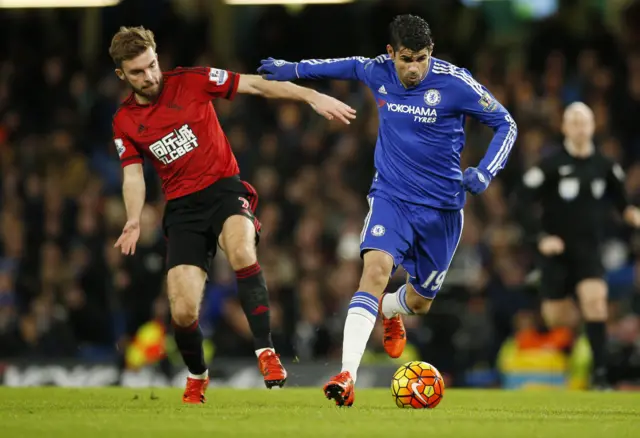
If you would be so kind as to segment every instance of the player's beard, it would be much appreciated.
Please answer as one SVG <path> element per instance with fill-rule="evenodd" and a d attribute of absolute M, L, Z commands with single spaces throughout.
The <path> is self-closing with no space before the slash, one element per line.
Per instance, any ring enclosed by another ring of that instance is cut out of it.
<path fill-rule="evenodd" d="M 148 84 L 142 87 L 136 87 L 130 84 L 135 94 L 139 95 L 147 100 L 152 101 L 156 99 L 160 93 L 162 89 L 163 85 L 163 81 L 161 76 L 157 84 Z"/>
<path fill-rule="evenodd" d="M 420 73 L 414 74 L 407 72 L 397 71 L 397 74 L 401 81 L 404 86 L 408 88 L 411 88 L 419 85 L 423 78 Z"/>
<path fill-rule="evenodd" d="M 420 82 L 420 76 L 418 75 L 407 75 L 405 78 L 405 82 L 407 85 L 408 86 L 412 87 L 417 86 Z"/>
<path fill-rule="evenodd" d="M 406 73 L 404 77 L 404 82 L 406 86 L 410 87 L 414 87 L 420 84 L 424 76 L 424 74 L 418 73 L 413 74 L 411 73 Z"/>

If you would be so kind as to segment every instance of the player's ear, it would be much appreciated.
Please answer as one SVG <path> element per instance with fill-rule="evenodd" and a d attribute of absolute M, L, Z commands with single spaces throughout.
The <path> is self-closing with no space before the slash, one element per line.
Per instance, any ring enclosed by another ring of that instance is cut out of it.
<path fill-rule="evenodd" d="M 388 43 L 386 47 L 388 55 L 393 59 L 395 54 L 394 51 L 393 47 L 389 44 Z"/>
<path fill-rule="evenodd" d="M 125 80 L 125 76 L 123 71 L 121 69 L 117 68 L 116 67 L 115 72 L 116 74 L 120 80 Z"/>

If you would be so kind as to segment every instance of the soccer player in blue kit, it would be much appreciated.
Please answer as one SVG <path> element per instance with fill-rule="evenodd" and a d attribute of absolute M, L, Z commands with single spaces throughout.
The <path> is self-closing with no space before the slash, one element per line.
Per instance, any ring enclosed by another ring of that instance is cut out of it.
<path fill-rule="evenodd" d="M 401 355 L 406 343 L 406 333 L 400 315 L 424 314 L 428 312 L 437 293 L 441 287 L 461 236 L 466 191 L 476 195 L 482 193 L 505 164 L 517 136 L 517 126 L 510 114 L 468 71 L 432 56 L 433 44 L 430 28 L 422 18 L 411 15 L 400 15 L 390 25 L 390 42 L 387 46 L 387 54 L 371 59 L 360 57 L 292 62 L 270 58 L 263 60 L 258 70 L 267 80 L 288 81 L 298 79 L 337 79 L 362 81 L 372 90 L 378 103 L 379 130 L 374 159 L 376 172 L 368 197 L 369 209 L 361 236 L 361 250 L 364 266 L 359 288 L 351 300 L 344 329 L 342 371 L 324 386 L 324 394 L 339 406 L 351 406 L 354 401 L 354 387 L 360 362 L 380 311 L 384 326 L 383 347 L 394 359 Z M 460 170 L 460 156 L 465 140 L 465 116 L 474 117 L 494 130 L 494 136 L 479 166 Z M 400 264 L 408 274 L 407 282 L 394 293 L 384 293 L 390 277 Z"/>

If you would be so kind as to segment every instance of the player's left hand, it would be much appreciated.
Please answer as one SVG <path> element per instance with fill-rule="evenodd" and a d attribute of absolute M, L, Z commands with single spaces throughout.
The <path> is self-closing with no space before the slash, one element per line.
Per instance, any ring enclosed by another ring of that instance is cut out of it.
<path fill-rule="evenodd" d="M 489 185 L 491 181 L 491 176 L 484 170 L 472 167 L 470 167 L 465 170 L 463 174 L 462 185 L 465 191 L 467 191 L 474 195 L 480 194 L 486 190 Z"/>
<path fill-rule="evenodd" d="M 288 62 L 283 60 L 279 60 L 269 57 L 270 58 L 261 60 L 261 65 L 257 71 L 264 79 L 278 81 L 290 81 L 298 79 L 297 68 L 297 63 Z"/>
<path fill-rule="evenodd" d="M 329 120 L 337 119 L 348 125 L 350 121 L 356 118 L 356 110 L 343 102 L 330 96 L 315 92 L 308 102 L 313 109 L 319 114 Z"/>
<path fill-rule="evenodd" d="M 623 216 L 626 223 L 635 228 L 640 228 L 640 209 L 635 206 L 628 206 L 624 211 Z"/>

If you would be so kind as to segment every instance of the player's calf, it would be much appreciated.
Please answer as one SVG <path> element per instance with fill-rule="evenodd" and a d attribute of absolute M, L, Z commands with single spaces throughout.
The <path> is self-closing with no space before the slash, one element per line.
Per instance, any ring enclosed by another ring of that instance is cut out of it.
<path fill-rule="evenodd" d="M 269 298 L 265 280 L 260 266 L 257 260 L 255 244 L 255 235 L 256 231 L 254 225 L 246 216 L 235 215 L 230 217 L 225 221 L 220 238 L 220 244 L 236 274 L 239 298 L 253 334 L 255 347 L 258 356 L 266 348 L 273 349 L 270 330 L 270 317 Z"/>
<path fill-rule="evenodd" d="M 424 314 L 428 313 L 433 302 L 433 298 L 427 298 L 419 294 L 411 283 L 408 282 L 403 285 L 394 293 L 385 293 L 381 300 L 381 311 L 384 318 L 389 319 L 399 315 L 405 315 Z"/>
<path fill-rule="evenodd" d="M 179 265 L 170 269 L 168 273 L 168 291 L 175 339 L 177 347 L 189 372 L 187 384 L 183 398 L 184 403 L 205 403 L 204 395 L 208 382 L 208 373 L 204 357 L 203 344 L 203 334 L 198 322 L 199 305 L 204 287 L 205 273 L 199 267 L 188 265 Z"/>
<path fill-rule="evenodd" d="M 269 296 L 264 276 L 256 256 L 256 231 L 254 223 L 247 217 L 242 215 L 233 215 L 225 221 L 220 238 L 220 244 L 236 274 L 239 299 L 250 326 L 254 339 L 255 352 L 258 358 L 260 370 L 264 377 L 266 386 L 270 388 L 274 386 L 283 386 L 286 380 L 287 374 L 274 350 L 271 336 Z"/>
<path fill-rule="evenodd" d="M 607 298 L 607 287 L 605 282 L 601 279 L 594 278 L 581 281 L 577 286 L 577 293 L 579 300 L 580 306 L 585 322 L 585 332 L 591 346 L 593 358 L 593 364 L 592 385 L 597 388 L 608 386 L 607 371 L 607 345 L 606 322 L 608 317 Z"/>
<path fill-rule="evenodd" d="M 363 272 L 360 282 L 359 291 L 354 294 L 350 303 L 344 329 L 343 343 L 342 372 L 349 372 L 354 382 L 357 378 L 357 371 L 368 341 L 378 316 L 379 298 L 384 292 L 394 265 L 392 257 L 385 252 L 377 250 L 369 250 L 364 255 L 364 265 Z"/>
<path fill-rule="evenodd" d="M 425 314 L 429 312 L 433 302 L 433 298 L 428 298 L 423 296 L 418 293 L 411 283 L 407 283 L 407 292 L 406 301 L 407 305 L 413 314 Z"/>

